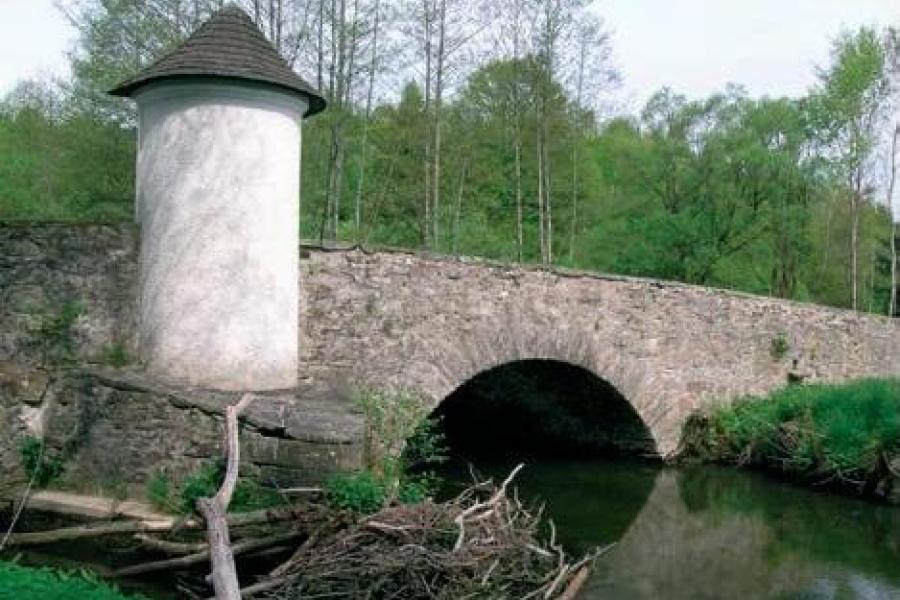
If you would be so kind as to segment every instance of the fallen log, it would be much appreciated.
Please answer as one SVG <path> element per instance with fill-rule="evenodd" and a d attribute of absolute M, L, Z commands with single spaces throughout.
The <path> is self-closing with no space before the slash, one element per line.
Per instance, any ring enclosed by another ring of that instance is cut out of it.
<path fill-rule="evenodd" d="M 173 517 L 158 521 L 114 521 L 106 523 L 85 525 L 62 528 L 40 532 L 16 533 L 11 534 L 7 542 L 8 546 L 24 546 L 45 544 L 78 539 L 84 539 L 109 535 L 136 533 L 158 533 L 182 530 L 198 530 L 204 527 L 203 521 L 192 518 L 182 519 Z M 239 527 L 294 520 L 300 515 L 300 510 L 291 508 L 279 508 L 227 514 L 225 518 L 230 527 Z"/>
<path fill-rule="evenodd" d="M 115 576 L 131 576 L 164 570 L 177 570 L 202 563 L 210 559 L 211 554 L 208 548 L 199 552 L 179 557 L 143 563 L 115 570 Z M 302 533 L 295 531 L 261 538 L 244 540 L 228 548 L 230 553 L 235 556 L 275 546 L 300 537 Z"/>
<path fill-rule="evenodd" d="M 133 536 L 142 546 L 155 551 L 174 556 L 181 556 L 199 553 L 206 549 L 207 546 L 205 542 L 178 542 L 160 539 L 146 534 L 141 533 Z"/>
<path fill-rule="evenodd" d="M 153 532 L 172 531 L 173 523 L 165 522 L 122 521 L 99 525 L 88 525 L 57 529 L 49 531 L 13 534 L 9 537 L 8 545 L 18 547 L 53 543 L 57 542 L 111 535 L 141 532 Z"/>

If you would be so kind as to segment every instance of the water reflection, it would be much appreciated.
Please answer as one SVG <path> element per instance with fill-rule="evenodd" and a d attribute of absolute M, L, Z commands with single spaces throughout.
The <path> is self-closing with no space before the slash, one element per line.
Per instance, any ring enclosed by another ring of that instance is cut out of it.
<path fill-rule="evenodd" d="M 642 463 L 553 461 L 528 465 L 519 484 L 524 496 L 544 498 L 566 544 L 575 551 L 617 540 L 617 546 L 602 559 L 581 597 L 586 600 L 759 598 L 785 600 L 854 599 L 875 600 L 900 598 L 900 509 L 809 491 L 758 475 L 724 468 L 660 469 Z M 501 474 L 508 464 L 488 467 L 490 473 Z"/>

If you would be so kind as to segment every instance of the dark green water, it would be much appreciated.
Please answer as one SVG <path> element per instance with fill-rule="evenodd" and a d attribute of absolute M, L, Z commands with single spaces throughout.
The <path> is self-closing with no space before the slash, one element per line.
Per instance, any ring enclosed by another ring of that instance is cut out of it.
<path fill-rule="evenodd" d="M 602 558 L 580 598 L 584 600 L 618 599 L 661 599 L 682 600 L 748 598 L 795 600 L 900 599 L 900 509 L 803 489 L 754 473 L 708 466 L 684 469 L 660 468 L 647 463 L 623 461 L 540 461 L 526 465 L 518 481 L 520 496 L 547 502 L 547 511 L 557 525 L 561 538 L 572 552 L 615 542 L 615 548 Z M 483 472 L 502 478 L 514 465 L 508 461 L 480 464 Z M 460 470 L 451 468 L 447 475 L 459 487 L 470 478 Z"/>

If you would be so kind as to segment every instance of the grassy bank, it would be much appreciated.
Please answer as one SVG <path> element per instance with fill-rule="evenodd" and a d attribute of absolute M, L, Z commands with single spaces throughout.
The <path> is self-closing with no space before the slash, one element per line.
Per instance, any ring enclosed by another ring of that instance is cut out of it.
<path fill-rule="evenodd" d="M 900 380 L 868 379 L 840 385 L 789 386 L 766 397 L 749 397 L 694 418 L 685 429 L 682 454 L 685 458 L 730 463 L 774 470 L 812 484 L 836 487 L 858 494 L 900 503 Z"/>
<path fill-rule="evenodd" d="M 87 571 L 80 573 L 68 572 L 46 568 L 33 568 L 21 566 L 13 563 L 0 561 L 0 600 L 46 600 L 50 599 L 71 600 L 142 600 L 142 596 L 126 596 L 110 585 L 97 579 Z"/>

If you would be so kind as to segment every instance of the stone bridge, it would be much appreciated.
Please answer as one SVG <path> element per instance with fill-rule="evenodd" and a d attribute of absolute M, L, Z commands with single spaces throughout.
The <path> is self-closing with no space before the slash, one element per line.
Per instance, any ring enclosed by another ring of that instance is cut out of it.
<path fill-rule="evenodd" d="M 669 456 L 676 451 L 685 419 L 696 409 L 743 395 L 763 393 L 785 385 L 791 380 L 838 381 L 858 377 L 900 375 L 900 323 L 885 318 L 814 305 L 676 283 L 563 270 L 516 266 L 480 260 L 428 256 L 407 252 L 367 252 L 357 249 L 304 248 L 301 264 L 301 376 L 312 380 L 399 387 L 419 392 L 434 406 L 473 376 L 509 362 L 532 359 L 559 361 L 582 367 L 613 385 L 634 408 L 649 429 L 660 455 Z"/>
<path fill-rule="evenodd" d="M 558 361 L 582 367 L 615 387 L 644 421 L 661 456 L 671 456 L 677 449 L 682 425 L 694 410 L 746 394 L 764 393 L 793 381 L 839 381 L 856 377 L 900 375 L 900 321 L 808 304 L 668 282 L 444 257 L 401 251 L 366 251 L 356 248 L 301 248 L 299 370 L 303 390 L 318 390 L 336 401 L 356 386 L 403 388 L 420 394 L 432 408 L 476 374 L 515 361 L 535 359 Z M 0 364 L 35 362 L 34 316 L 51 314 L 67 302 L 77 301 L 83 309 L 74 325 L 75 349 L 82 359 L 95 359 L 113 346 L 134 350 L 137 235 L 133 226 L 0 226 Z"/>

